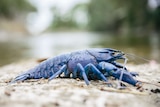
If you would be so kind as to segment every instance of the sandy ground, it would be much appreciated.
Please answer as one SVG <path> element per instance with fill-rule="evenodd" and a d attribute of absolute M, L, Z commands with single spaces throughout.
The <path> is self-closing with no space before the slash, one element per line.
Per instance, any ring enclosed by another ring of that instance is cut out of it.
<path fill-rule="evenodd" d="M 138 77 L 136 79 L 154 84 L 154 85 L 143 83 L 143 89 L 138 89 L 132 86 L 125 83 L 127 88 L 122 90 L 116 89 L 117 81 L 110 79 L 108 80 L 113 83 L 113 88 L 109 87 L 101 81 L 91 81 L 91 84 L 88 86 L 86 86 L 83 80 L 69 79 L 65 79 L 57 78 L 53 80 L 48 83 L 47 80 L 42 79 L 40 80 L 31 80 L 19 83 L 11 84 L 7 84 L 8 82 L 23 71 L 24 71 L 35 66 L 38 63 L 34 60 L 27 60 L 29 61 L 24 61 L 4 66 L 0 68 L 0 107 L 37 107 L 159 107 L 160 103 L 160 65 L 155 63 L 151 64 L 135 65 L 127 65 L 127 68 L 132 71 L 136 71 L 141 75 Z"/>

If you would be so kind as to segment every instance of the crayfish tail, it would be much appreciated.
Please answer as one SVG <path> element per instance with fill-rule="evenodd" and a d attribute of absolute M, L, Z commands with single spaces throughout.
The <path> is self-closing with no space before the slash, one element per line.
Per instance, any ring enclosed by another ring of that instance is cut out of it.
<path fill-rule="evenodd" d="M 18 76 L 9 83 L 10 84 L 22 81 L 26 80 L 29 76 L 29 74 L 23 74 Z"/>

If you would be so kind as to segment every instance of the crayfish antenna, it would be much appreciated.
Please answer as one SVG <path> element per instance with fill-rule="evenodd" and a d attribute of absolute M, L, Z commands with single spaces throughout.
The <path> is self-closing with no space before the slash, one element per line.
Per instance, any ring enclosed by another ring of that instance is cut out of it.
<path fill-rule="evenodd" d="M 121 89 L 122 88 L 121 83 L 123 76 L 123 75 L 127 61 L 128 60 L 125 56 L 124 59 L 124 67 L 123 65 L 122 71 L 119 78 L 118 87 L 119 88 Z"/>
<path fill-rule="evenodd" d="M 150 62 L 150 60 L 142 57 L 140 56 L 135 55 L 130 53 L 125 53 L 127 56 L 134 57 L 142 60 L 148 62 Z"/>

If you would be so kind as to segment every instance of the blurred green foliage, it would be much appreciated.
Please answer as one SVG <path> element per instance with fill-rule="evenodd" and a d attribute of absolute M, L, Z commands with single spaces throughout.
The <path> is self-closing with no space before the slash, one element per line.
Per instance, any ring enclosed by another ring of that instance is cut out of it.
<path fill-rule="evenodd" d="M 89 24 L 88 24 L 90 29 L 94 31 L 103 31 L 110 30 L 114 28 L 114 24 L 113 24 L 117 19 L 118 18 L 119 18 L 118 14 L 115 13 L 116 8 L 112 1 L 113 0 L 104 0 L 96 1 L 98 0 L 93 0 L 89 3 L 88 8 L 88 10 Z"/>
<path fill-rule="evenodd" d="M 49 28 L 47 29 L 52 30 L 66 30 L 70 29 L 68 30 L 74 29 L 72 30 L 80 29 L 84 29 L 84 26 L 76 22 L 76 17 L 77 17 L 76 15 L 79 11 L 86 12 L 87 6 L 87 4 L 83 3 L 82 4 L 78 4 L 73 7 L 70 11 L 64 14 L 61 13 L 57 7 L 53 7 L 52 9 L 53 13 L 53 17 L 54 19 L 51 24 Z M 83 18 L 82 20 L 84 20 Z"/>
<path fill-rule="evenodd" d="M 63 30 L 64 30 L 68 28 L 70 29 L 75 28 L 77 28 L 77 24 L 76 23 L 73 19 L 73 12 L 70 11 L 70 12 L 63 15 L 59 13 L 61 12 L 55 7 L 52 8 L 53 13 L 54 21 L 52 22 L 50 28 L 49 26 L 49 30 L 60 30 L 58 29 Z"/>
<path fill-rule="evenodd" d="M 85 29 L 93 31 L 99 31 L 106 32 L 111 31 L 115 32 L 119 34 L 123 34 L 125 32 L 129 32 L 131 36 L 137 33 L 146 35 L 150 32 L 156 32 L 160 33 L 160 4 L 158 4 L 158 0 L 157 1 L 157 6 L 159 6 L 154 9 L 151 9 L 148 4 L 148 0 L 90 0 L 90 2 L 86 3 L 82 3 L 77 5 L 72 9 L 68 12 L 64 14 L 61 14 L 60 10 L 58 8 L 54 7 L 52 8 L 54 21 L 53 19 L 53 21 L 48 29 L 50 30 L 54 30 L 77 29 Z M 0 3 L 0 17 L 12 18 L 19 15 L 26 15 L 25 13 L 36 10 L 36 8 L 29 3 L 28 0 L 1 0 Z M 81 11 L 87 14 L 88 19 L 76 18 L 78 19 L 75 18 L 80 16 L 75 16 Z M 83 20 L 87 20 L 87 24 L 81 25 L 80 24 Z M 77 22 L 77 19 L 82 21 Z"/>
<path fill-rule="evenodd" d="M 159 32 L 160 28 L 160 6 L 154 9 L 151 9 L 148 5 L 148 0 L 115 0 L 101 0 L 99 1 L 95 0 L 91 0 L 91 1 L 88 6 L 89 25 L 89 28 L 94 31 L 109 31 L 107 30 L 119 31 L 117 30 L 128 28 L 129 30 L 132 34 L 137 32 L 140 33 L 147 33 L 150 31 L 155 31 Z"/>
<path fill-rule="evenodd" d="M 2 17 L 11 18 L 15 17 L 16 14 L 21 14 L 19 13 L 23 14 L 22 13 L 24 14 L 25 12 L 34 11 L 37 9 L 31 5 L 28 1 L 29 0 L 0 0 L 0 16 Z"/>
<path fill-rule="evenodd" d="M 59 14 L 60 12 L 56 9 L 55 8 L 53 12 L 54 14 L 54 20 L 50 28 L 52 29 L 67 28 L 65 29 L 73 28 L 77 29 L 79 27 L 73 18 L 75 13 L 78 9 L 86 9 L 88 20 L 88 25 L 83 29 L 88 29 L 92 31 L 98 31 L 105 32 L 112 31 L 122 35 L 126 33 L 126 32 L 130 34 L 128 35 L 133 35 L 137 33 L 139 34 L 148 35 L 149 32 L 159 32 L 160 30 L 160 6 L 154 9 L 151 9 L 148 4 L 148 0 L 91 0 L 90 2 L 85 4 L 86 3 L 76 5 L 69 13 L 63 15 Z"/>

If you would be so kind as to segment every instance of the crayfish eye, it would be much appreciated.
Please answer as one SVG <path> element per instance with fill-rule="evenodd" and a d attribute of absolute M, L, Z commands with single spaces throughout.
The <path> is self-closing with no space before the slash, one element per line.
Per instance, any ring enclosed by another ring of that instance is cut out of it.
<path fill-rule="evenodd" d="M 112 56 L 116 55 L 116 53 L 111 53 Z"/>

